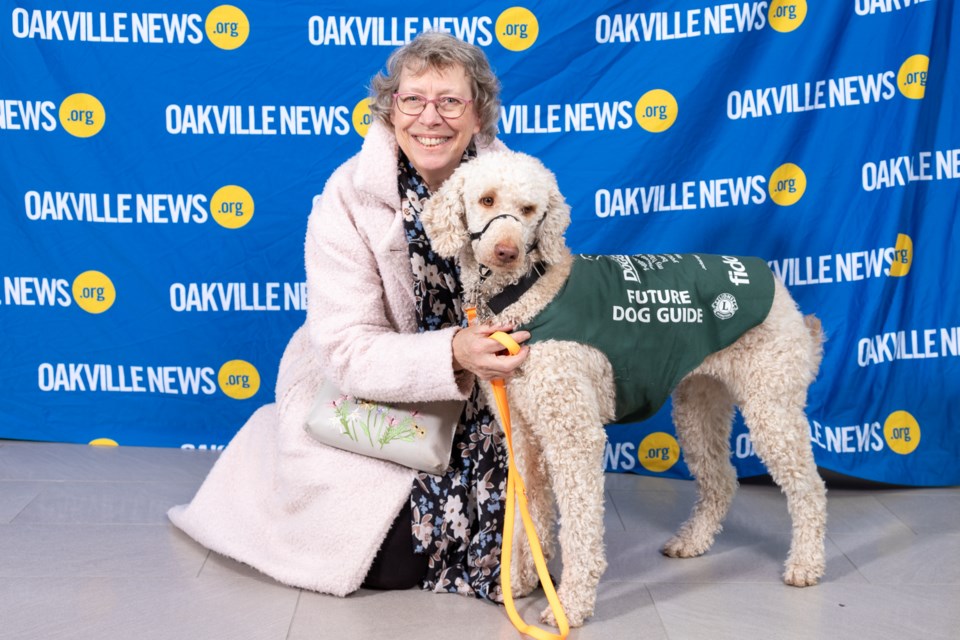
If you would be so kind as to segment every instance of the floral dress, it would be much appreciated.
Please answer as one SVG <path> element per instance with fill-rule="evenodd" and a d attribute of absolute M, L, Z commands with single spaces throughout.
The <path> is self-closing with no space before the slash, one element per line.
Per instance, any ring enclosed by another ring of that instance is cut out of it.
<path fill-rule="evenodd" d="M 416 552 L 429 556 L 424 588 L 438 592 L 453 592 L 501 602 L 500 561 L 506 481 L 507 457 L 503 434 L 490 410 L 480 398 L 479 387 L 475 387 L 465 406 L 454 441 L 454 452 L 450 466 L 443 475 L 420 474 L 414 482 L 411 497 L 413 535 Z M 405 229 L 414 277 L 414 289 L 419 332 L 466 325 L 461 305 L 461 288 L 458 269 L 454 261 L 442 258 L 433 251 L 419 218 L 424 203 L 431 195 L 427 186 L 402 151 L 398 167 L 399 185 Z M 462 162 L 476 156 L 471 146 L 465 153 Z"/>

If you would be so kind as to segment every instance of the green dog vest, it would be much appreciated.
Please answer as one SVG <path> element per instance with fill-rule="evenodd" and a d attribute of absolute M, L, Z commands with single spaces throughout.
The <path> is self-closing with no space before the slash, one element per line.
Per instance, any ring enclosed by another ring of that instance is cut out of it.
<path fill-rule="evenodd" d="M 765 262 L 758 258 L 696 254 L 646 254 L 631 256 L 575 255 L 571 274 L 558 296 L 536 317 L 521 328 L 532 332 L 528 344 L 550 340 L 572 341 L 593 346 L 605 354 L 614 370 L 616 393 L 616 423 L 643 421 L 658 411 L 680 380 L 703 362 L 707 356 L 732 344 L 745 332 L 764 321 L 771 307 L 774 289 L 773 274 Z"/>

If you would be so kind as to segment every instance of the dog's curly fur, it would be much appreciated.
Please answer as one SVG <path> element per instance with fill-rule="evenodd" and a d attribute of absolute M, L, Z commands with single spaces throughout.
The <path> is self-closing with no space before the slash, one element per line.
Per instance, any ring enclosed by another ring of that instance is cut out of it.
<path fill-rule="evenodd" d="M 738 485 L 730 457 L 730 437 L 734 406 L 739 407 L 758 455 L 786 496 L 792 521 L 792 540 L 782 579 L 791 586 L 815 585 L 825 572 L 826 491 L 814 462 L 805 412 L 807 390 L 816 375 L 822 355 L 823 334 L 814 316 L 803 317 L 784 286 L 777 279 L 769 317 L 727 348 L 712 355 L 680 382 L 673 393 L 673 418 L 681 447 L 700 494 L 689 518 L 661 549 L 667 557 L 701 556 L 712 546 Z M 559 542 L 564 558 L 558 593 L 571 625 L 580 626 L 594 611 L 597 584 L 606 567 L 603 534 L 605 424 L 613 420 L 615 405 L 613 375 L 607 358 L 589 345 L 546 340 L 533 345 L 528 359 L 508 384 L 517 462 L 530 490 L 530 510 L 546 552 L 551 552 L 555 499 L 560 521 Z M 438 255 L 458 258 L 466 300 L 484 310 L 486 301 L 527 273 L 537 261 L 546 265 L 545 273 L 522 297 L 495 316 L 481 313 L 481 318 L 518 326 L 534 317 L 560 291 L 571 269 L 572 257 L 562 238 L 571 216 L 552 173 L 537 160 L 524 154 L 505 152 L 484 156 L 460 167 L 426 205 L 421 221 Z M 512 585 L 516 594 L 525 595 L 535 588 L 539 579 L 521 528 L 516 534 Z M 545 622 L 556 624 L 548 607 L 540 617 Z"/>

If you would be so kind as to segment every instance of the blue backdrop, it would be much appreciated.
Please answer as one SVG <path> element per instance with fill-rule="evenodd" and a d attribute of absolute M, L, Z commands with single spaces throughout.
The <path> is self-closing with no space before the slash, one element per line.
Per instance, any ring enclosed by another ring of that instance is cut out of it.
<path fill-rule="evenodd" d="M 960 483 L 959 272 L 952 259 L 960 240 L 956 217 L 960 200 L 960 57 L 951 48 L 951 36 L 960 36 L 960 18 L 952 0 L 713 1 L 465 3 L 453 9 L 435 2 L 241 2 L 57 1 L 0 2 L 0 323 L 0 437 L 71 442 L 110 439 L 122 445 L 221 448 L 257 406 L 271 401 L 279 357 L 290 334 L 304 321 L 303 240 L 312 199 L 335 167 L 359 149 L 369 121 L 365 87 L 392 49 L 425 30 L 445 30 L 484 48 L 503 83 L 500 135 L 510 147 L 539 156 L 556 174 L 574 213 L 568 239 L 574 251 L 600 253 L 712 252 L 760 256 L 769 262 L 805 311 L 819 315 L 829 336 L 823 368 L 810 393 L 809 419 L 818 465 L 869 480 L 920 485 Z M 608 469 L 687 478 L 670 424 L 668 407 L 644 423 L 609 428 Z M 734 460 L 742 476 L 764 472 L 741 424 L 733 435 Z"/>

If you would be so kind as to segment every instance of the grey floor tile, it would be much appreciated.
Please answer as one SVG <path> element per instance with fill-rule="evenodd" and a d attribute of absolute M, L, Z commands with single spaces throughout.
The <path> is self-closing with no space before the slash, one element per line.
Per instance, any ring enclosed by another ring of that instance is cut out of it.
<path fill-rule="evenodd" d="M 904 521 L 882 503 L 879 492 L 865 491 L 833 490 L 828 493 L 828 509 L 827 532 L 833 534 L 854 533 L 861 532 L 867 529 L 878 532 L 899 532 L 906 533 L 911 531 Z"/>
<path fill-rule="evenodd" d="M 922 493 L 904 492 L 883 493 L 876 498 L 888 509 L 916 533 L 960 533 L 960 491 L 947 490 L 936 492 L 929 490 Z"/>
<path fill-rule="evenodd" d="M 39 494 L 14 519 L 14 523 L 143 524 L 164 525 L 168 523 L 166 512 L 171 506 L 189 501 L 196 491 L 196 484 L 191 482 L 58 482 L 47 483 Z"/>
<path fill-rule="evenodd" d="M 617 491 L 663 491 L 681 493 L 692 493 L 696 491 L 694 481 L 642 475 L 630 473 L 617 473 L 607 472 L 605 476 L 605 485 L 608 490 Z"/>
<path fill-rule="evenodd" d="M 666 557 L 658 552 L 664 540 L 637 536 L 635 532 L 609 533 L 605 539 L 609 566 L 603 578 L 604 582 L 621 580 L 642 581 L 648 584 L 661 582 L 674 583 L 700 582 L 705 583 L 742 583 L 755 582 L 781 585 L 783 569 L 790 543 L 790 535 L 777 535 L 760 532 L 741 533 L 724 529 L 709 552 L 699 557 L 679 559 Z M 865 578 L 858 573 L 856 568 L 829 538 L 825 541 L 827 565 L 824 581 L 853 582 L 866 582 Z"/>
<path fill-rule="evenodd" d="M 639 638 L 646 640 L 667 640 L 668 636 L 646 586 L 638 582 L 611 582 L 599 584 L 595 614 L 583 627 L 571 633 L 570 638 L 581 640 L 595 639 L 604 640 Z M 540 599 L 538 611 L 547 605 L 546 599 Z"/>
<path fill-rule="evenodd" d="M 204 562 L 199 575 L 213 579 L 225 579 L 239 577 L 251 580 L 256 580 L 281 585 L 279 582 L 248 565 L 211 551 Z M 203 549 L 198 543 L 191 541 L 199 549 Z"/>
<path fill-rule="evenodd" d="M 672 535 L 689 516 L 698 496 L 694 492 L 648 491 L 630 491 L 610 490 L 610 494 L 625 528 L 663 537 Z M 776 486 L 743 486 L 738 489 L 723 525 L 725 530 L 762 531 L 772 533 L 789 533 L 792 528 L 786 499 Z"/>
<path fill-rule="evenodd" d="M 512 625 L 504 607 L 453 594 L 438 594 L 412 590 L 401 592 L 381 592 L 362 590 L 346 598 L 339 598 L 304 592 L 299 603 L 290 631 L 289 640 L 303 640 L 319 638 L 354 639 L 384 637 L 395 639 L 454 638 L 465 640 L 515 639 L 521 637 Z M 647 589 L 643 584 L 622 582 L 600 585 L 595 615 L 581 628 L 571 630 L 570 640 L 606 640 L 637 637 L 640 629 L 645 640 L 666 640 L 667 636 L 661 625 Z M 557 631 L 539 622 L 539 614 L 547 605 L 546 597 L 539 591 L 531 596 L 516 601 L 517 611 L 526 623 L 547 630 Z"/>
<path fill-rule="evenodd" d="M 7 524 L 20 514 L 42 491 L 46 483 L 38 482 L 4 481 L 0 480 L 0 524 Z"/>
<path fill-rule="evenodd" d="M 303 592 L 290 628 L 289 640 L 373 638 L 437 638 L 454 637 L 465 640 L 513 639 L 517 637 L 503 609 L 490 603 L 453 594 L 436 594 L 413 589 L 406 591 L 375 591 L 361 590 L 345 598 Z M 527 612 L 527 618 L 532 621 L 533 612 Z"/>
<path fill-rule="evenodd" d="M 851 584 L 827 584 L 801 589 L 751 584 L 718 586 L 709 584 L 687 585 L 663 583 L 649 586 L 663 625 L 672 640 L 734 640 L 775 638 L 781 640 L 956 640 L 960 621 L 960 608 L 937 605 L 947 600 L 960 603 L 960 591 L 953 586 L 945 592 L 929 587 L 898 589 L 877 585 Z"/>
<path fill-rule="evenodd" d="M 752 531 L 789 534 L 792 527 L 786 496 L 781 492 L 780 488 L 772 485 L 753 486 L 747 485 L 738 488 L 724 523 L 724 530 L 729 531 L 735 528 Z"/>
<path fill-rule="evenodd" d="M 128 577 L 165 576 L 192 577 L 197 575 L 208 552 L 172 526 L 136 525 L 87 525 L 8 524 L 0 526 L 0 578 L 29 577 Z"/>
<path fill-rule="evenodd" d="M 219 456 L 219 452 L 196 450 L 188 451 L 177 449 L 146 447 L 97 447 L 75 444 L 17 442 L 6 441 L 0 448 L 0 480 L 107 481 L 194 481 L 199 484 Z"/>
<path fill-rule="evenodd" d="M 665 539 L 687 518 L 695 500 L 695 494 L 688 492 L 679 493 L 671 491 L 626 491 L 610 489 L 609 494 L 625 530 Z"/>
<path fill-rule="evenodd" d="M 621 531 L 626 529 L 611 496 L 608 490 L 605 494 L 604 521 L 604 527 L 605 531 Z"/>
<path fill-rule="evenodd" d="M 209 552 L 165 521 L 166 507 L 188 500 L 219 455 L 213 452 L 131 447 L 105 449 L 78 445 L 0 441 L 0 638 L 20 640 L 146 638 L 265 639 L 305 638 L 419 640 L 427 638 L 518 638 L 502 607 L 446 593 L 361 591 L 344 600 L 286 587 L 249 567 Z M 572 640 L 633 638 L 687 640 L 736 638 L 894 640 L 958 638 L 960 590 L 960 488 L 901 490 L 834 490 L 828 495 L 827 575 L 818 587 L 799 589 L 783 586 L 780 576 L 789 545 L 789 521 L 785 499 L 773 485 L 741 486 L 715 547 L 701 558 L 679 560 L 662 557 L 657 550 L 687 516 L 696 498 L 693 482 L 627 474 L 607 474 L 605 526 L 609 567 L 600 585 L 595 618 L 569 635 Z M 517 602 L 525 621 L 535 622 L 546 601 L 540 593 Z M 555 577 L 562 571 L 559 557 L 549 565 Z"/>
<path fill-rule="evenodd" d="M 205 580 L 194 578 L 88 578 L 53 577 L 0 579 L 0 636 L 6 640 L 170 640 L 175 639 L 208 640 L 285 640 L 300 591 L 243 580 Z"/>
<path fill-rule="evenodd" d="M 910 585 L 960 585 L 960 534 L 918 534 L 898 532 L 875 532 L 867 530 L 859 534 L 829 534 L 829 538 L 838 546 L 866 579 L 875 584 Z"/>

